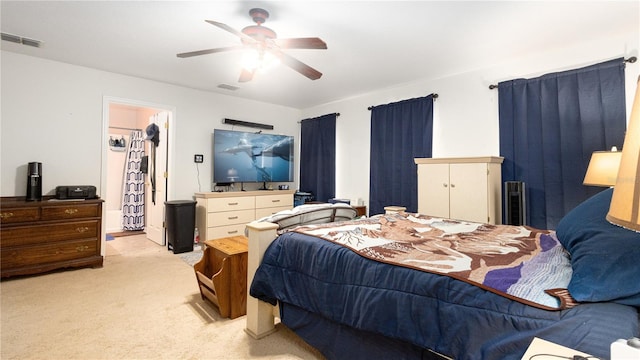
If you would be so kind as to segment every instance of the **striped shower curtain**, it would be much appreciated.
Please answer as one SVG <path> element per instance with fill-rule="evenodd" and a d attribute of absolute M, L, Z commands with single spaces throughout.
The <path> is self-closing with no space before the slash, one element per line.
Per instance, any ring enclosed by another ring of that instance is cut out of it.
<path fill-rule="evenodd" d="M 144 210 L 145 206 L 144 201 L 144 175 L 141 170 L 141 161 L 144 154 L 144 140 L 142 131 L 136 130 L 131 133 L 125 166 L 123 187 L 122 212 L 122 230 L 144 230 Z"/>

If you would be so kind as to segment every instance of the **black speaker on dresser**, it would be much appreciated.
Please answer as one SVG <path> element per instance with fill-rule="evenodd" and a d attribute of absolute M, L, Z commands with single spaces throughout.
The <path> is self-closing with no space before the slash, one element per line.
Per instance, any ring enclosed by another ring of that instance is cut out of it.
<path fill-rule="evenodd" d="M 506 181 L 504 185 L 505 216 L 505 225 L 526 225 L 526 202 L 525 183 L 520 181 Z"/>
<path fill-rule="evenodd" d="M 38 162 L 29 162 L 27 169 L 27 184 L 26 201 L 38 201 L 42 200 L 42 163 Z"/>

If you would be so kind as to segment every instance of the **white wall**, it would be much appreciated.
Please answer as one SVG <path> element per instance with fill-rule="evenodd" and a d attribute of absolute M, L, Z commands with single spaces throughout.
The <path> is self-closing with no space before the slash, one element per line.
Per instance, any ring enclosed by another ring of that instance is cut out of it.
<path fill-rule="evenodd" d="M 169 200 L 192 198 L 194 191 L 211 191 L 211 175 L 212 133 L 214 128 L 232 128 L 221 123 L 223 117 L 275 125 L 273 133 L 298 136 L 300 110 L 216 94 L 166 84 L 2 51 L 1 84 L 2 101 L 1 114 L 1 153 L 0 196 L 24 196 L 26 192 L 26 167 L 28 162 L 38 161 L 43 163 L 43 194 L 53 194 L 56 185 L 96 185 L 100 194 L 101 166 L 103 151 L 103 97 L 122 98 L 174 107 L 176 111 L 172 131 L 174 137 L 170 152 L 173 168 L 169 176 Z M 200 189 L 193 157 L 195 153 L 204 154 L 205 163 L 200 164 Z"/>
<path fill-rule="evenodd" d="M 195 191 L 211 191 L 211 134 L 214 128 L 230 128 L 221 124 L 222 117 L 273 124 L 275 133 L 294 135 L 298 154 L 299 125 L 297 120 L 337 112 L 341 114 L 337 121 L 337 198 L 363 198 L 368 205 L 369 173 L 369 128 L 370 114 L 367 107 L 435 93 L 440 94 L 434 105 L 434 134 L 433 157 L 499 155 L 497 90 L 488 90 L 489 84 L 520 77 L 534 77 L 546 73 L 583 66 L 619 57 L 637 56 L 640 45 L 638 29 L 628 33 L 545 51 L 534 51 L 525 58 L 497 60 L 492 68 L 474 69 L 473 58 L 469 59 L 469 72 L 419 81 L 394 88 L 375 91 L 368 94 L 300 111 L 295 109 L 210 93 L 6 52 L 2 52 L 1 82 L 2 106 L 0 196 L 20 196 L 26 193 L 26 164 L 32 161 L 43 161 L 43 191 L 50 194 L 57 184 L 99 184 L 101 179 L 102 113 L 103 97 L 115 97 L 171 106 L 176 108 L 173 130 L 172 163 L 169 199 L 188 199 Z M 630 109 L 640 66 L 640 62 L 627 65 L 627 105 Z M 200 167 L 200 189 L 193 157 L 197 152 L 205 155 L 205 162 Z"/>
<path fill-rule="evenodd" d="M 561 49 L 551 49 L 543 51 L 533 51 L 526 58 L 496 60 L 496 65 L 489 68 L 475 69 L 470 58 L 469 72 L 447 76 L 436 79 L 426 79 L 394 88 L 380 90 L 361 96 L 303 110 L 303 119 L 336 112 L 341 114 L 337 120 L 337 142 L 336 197 L 349 199 L 362 198 L 368 206 L 369 177 L 370 115 L 368 107 L 437 93 L 439 95 L 434 104 L 433 157 L 499 156 L 498 105 L 498 90 L 488 90 L 488 85 L 511 79 L 536 77 L 547 73 L 581 67 L 621 57 L 637 56 L 640 45 L 640 33 L 637 28 L 629 33 L 567 46 Z M 627 115 L 630 113 L 640 68 L 640 61 L 633 64 L 627 63 L 626 72 Z"/>

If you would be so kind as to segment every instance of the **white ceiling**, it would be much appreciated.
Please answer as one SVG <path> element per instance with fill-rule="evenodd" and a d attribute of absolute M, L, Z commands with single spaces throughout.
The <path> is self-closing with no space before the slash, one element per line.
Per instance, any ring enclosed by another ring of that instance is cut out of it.
<path fill-rule="evenodd" d="M 639 1 L 560 2 L 554 1 L 276 1 L 1 1 L 1 32 L 43 41 L 44 46 L 37 48 L 1 41 L 3 50 L 214 92 L 298 108 L 306 108 L 421 79 L 437 78 L 495 64 L 505 57 L 517 57 L 544 48 L 562 47 L 576 42 L 639 30 Z M 177 53 L 240 44 L 237 37 L 207 23 L 205 19 L 219 21 L 239 30 L 252 23 L 247 11 L 254 7 L 264 8 L 272 14 L 264 25 L 276 31 L 279 38 L 318 36 L 328 44 L 328 50 L 290 50 L 286 52 L 322 72 L 323 78 L 313 81 L 284 66 L 257 76 L 250 83 L 238 83 L 240 52 L 228 52 L 183 59 L 176 57 Z M 221 84 L 237 86 L 239 90 L 233 91 L 217 88 Z"/>

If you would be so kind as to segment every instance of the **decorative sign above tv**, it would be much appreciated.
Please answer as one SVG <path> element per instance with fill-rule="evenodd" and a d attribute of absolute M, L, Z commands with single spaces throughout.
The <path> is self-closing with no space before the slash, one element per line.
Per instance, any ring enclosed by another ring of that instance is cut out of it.
<path fill-rule="evenodd" d="M 278 182 L 292 182 L 294 169 L 293 162 L 293 136 L 256 133 L 215 129 L 213 135 L 213 182 L 218 183 Z"/>

